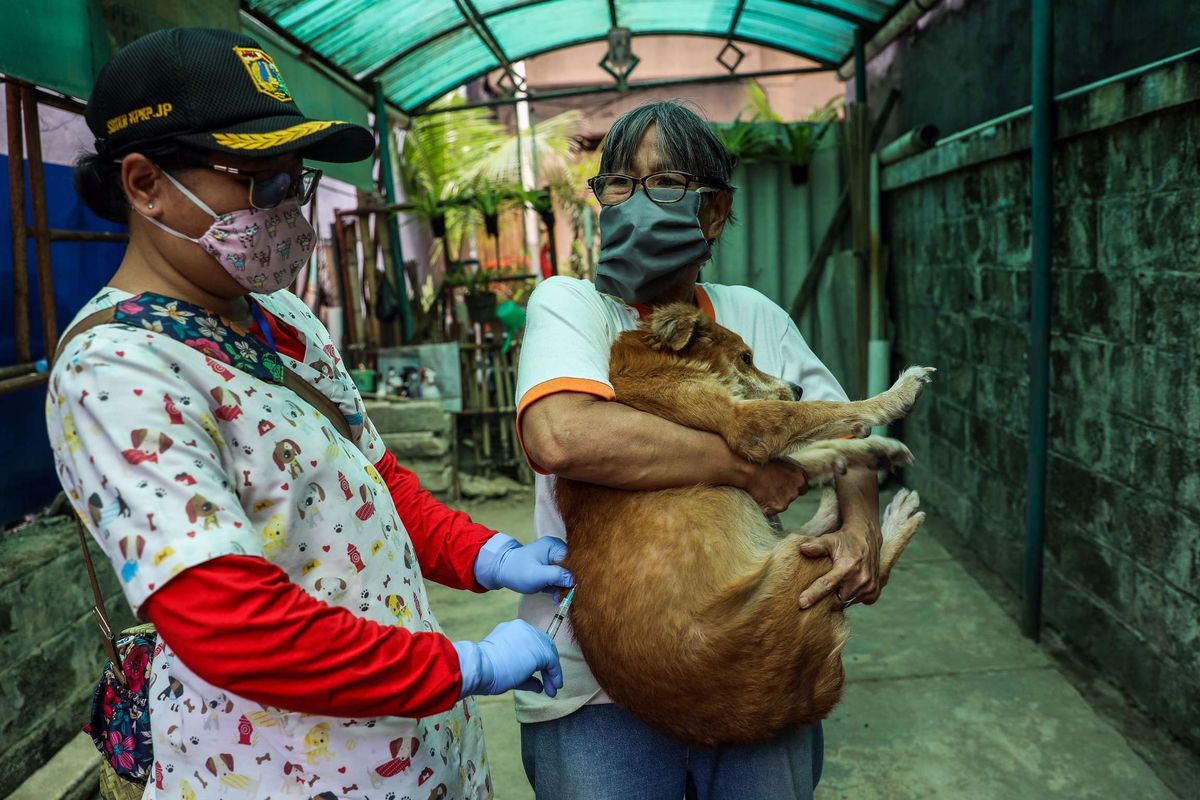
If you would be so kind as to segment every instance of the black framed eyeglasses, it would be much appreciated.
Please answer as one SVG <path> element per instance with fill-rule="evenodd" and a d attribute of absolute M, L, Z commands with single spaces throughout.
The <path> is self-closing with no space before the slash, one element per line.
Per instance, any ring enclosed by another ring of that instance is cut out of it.
<path fill-rule="evenodd" d="M 629 199 L 639 185 L 653 202 L 663 204 L 681 201 L 688 190 L 694 187 L 697 192 L 716 191 L 726 188 L 722 182 L 685 172 L 672 170 L 656 172 L 641 178 L 615 173 L 603 173 L 588 179 L 587 183 L 602 206 L 617 205 Z"/>
<path fill-rule="evenodd" d="M 212 169 L 250 182 L 250 200 L 252 207 L 260 209 L 273 209 L 286 199 L 296 199 L 302 206 L 308 204 L 314 195 L 323 173 L 320 169 L 304 168 L 298 173 L 276 170 L 249 171 L 218 164 L 209 164 Z"/>

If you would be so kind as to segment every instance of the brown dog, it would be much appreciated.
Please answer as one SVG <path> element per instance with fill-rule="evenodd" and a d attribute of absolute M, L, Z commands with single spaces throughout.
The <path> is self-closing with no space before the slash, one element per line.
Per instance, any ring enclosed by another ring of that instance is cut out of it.
<path fill-rule="evenodd" d="M 804 557 L 799 545 L 839 526 L 836 498 L 829 489 L 816 516 L 802 531 L 777 535 L 749 494 L 730 487 L 701 486 L 649 492 L 616 490 L 559 478 L 555 496 L 569 535 L 568 567 L 581 587 L 570 610 L 573 629 L 595 678 L 613 700 L 649 724 L 688 744 L 706 745 L 764 740 L 786 725 L 821 720 L 839 700 L 843 679 L 840 654 L 848 636 L 841 603 L 831 594 L 805 612 L 799 609 L 799 594 L 831 567 L 829 559 Z M 829 479 L 855 465 L 876 469 L 911 463 L 911 455 L 901 443 L 884 438 L 835 439 L 851 435 L 865 438 L 872 428 L 908 414 L 931 369 L 910 367 L 888 392 L 861 402 L 795 402 L 789 384 L 758 371 L 743 340 L 687 304 L 663 306 L 640 329 L 623 333 L 613 345 L 609 372 L 619 402 L 686 426 L 716 433 L 737 453 L 758 464 L 808 444 L 792 455 L 813 482 Z M 915 493 L 901 493 L 884 514 L 880 585 L 922 520 Z"/>

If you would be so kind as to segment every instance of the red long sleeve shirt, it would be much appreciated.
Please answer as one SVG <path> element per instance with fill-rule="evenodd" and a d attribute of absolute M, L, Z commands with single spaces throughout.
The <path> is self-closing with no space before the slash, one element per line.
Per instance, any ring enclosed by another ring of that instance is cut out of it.
<path fill-rule="evenodd" d="M 206 681 L 257 702 L 306 713 L 345 717 L 390 715 L 422 718 L 451 708 L 460 695 L 462 678 L 457 655 L 449 639 L 441 634 L 417 633 L 359 618 L 347 609 L 327 605 L 291 582 L 280 568 L 259 557 L 229 555 L 187 569 L 153 594 L 143 606 L 146 617 L 187 666 Z M 444 585 L 482 592 L 472 570 L 479 551 L 496 532 L 472 521 L 466 514 L 447 508 L 420 487 L 417 477 L 388 453 L 375 465 L 388 488 L 425 576 Z M 304 345 L 293 328 L 263 311 L 278 352 L 303 360 Z"/>

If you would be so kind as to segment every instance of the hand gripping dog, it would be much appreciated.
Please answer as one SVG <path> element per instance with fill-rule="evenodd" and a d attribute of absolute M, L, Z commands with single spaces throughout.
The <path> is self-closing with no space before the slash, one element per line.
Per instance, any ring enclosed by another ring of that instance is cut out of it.
<path fill-rule="evenodd" d="M 594 676 L 612 699 L 650 725 L 686 743 L 702 745 L 738 743 L 767 739 L 786 725 L 822 720 L 838 701 L 843 681 L 841 650 L 849 637 L 841 603 L 832 594 L 805 611 L 800 609 L 800 593 L 831 566 L 829 559 L 803 557 L 800 545 L 838 526 L 837 505 L 830 489 L 814 519 L 799 531 L 777 535 L 749 493 L 730 487 L 702 486 L 636 493 L 558 479 L 555 497 L 568 531 L 570 550 L 564 563 L 581 586 L 571 611 L 572 627 Z M 887 392 L 860 402 L 794 402 L 791 385 L 758 371 L 743 340 L 688 304 L 665 306 L 640 328 L 621 335 L 612 348 L 610 375 L 618 401 L 685 426 L 719 434 L 737 454 L 758 464 L 790 453 L 814 483 L 858 466 L 879 470 L 911 463 L 912 456 L 902 443 L 881 437 L 838 439 L 845 436 L 866 437 L 872 427 L 899 419 L 909 412 L 933 369 L 912 367 Z M 923 520 L 915 493 L 901 492 L 884 514 L 879 585 Z"/>

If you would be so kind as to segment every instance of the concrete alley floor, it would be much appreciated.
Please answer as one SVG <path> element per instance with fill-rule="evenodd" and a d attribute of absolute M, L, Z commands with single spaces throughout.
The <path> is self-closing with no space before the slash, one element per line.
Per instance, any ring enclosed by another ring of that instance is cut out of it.
<path fill-rule="evenodd" d="M 940 541 L 954 547 L 953 539 L 932 521 L 915 537 L 877 605 L 850 609 L 853 637 L 845 656 L 847 683 L 843 699 L 825 725 L 825 770 L 816 796 L 821 800 L 904 800 L 908 798 L 1034 798 L 1167 798 L 1199 796 L 1200 760 L 1157 733 L 1145 719 L 1125 706 L 1116 690 L 1099 688 L 1050 654 L 1052 649 L 1023 639 L 1015 621 L 981 584 L 989 581 L 985 573 L 974 578 L 967 558 L 961 564 Z M 519 733 L 510 695 L 480 699 L 497 800 L 530 800 L 533 796 L 521 768 Z M 450 638 L 483 638 L 497 623 L 516 615 L 516 596 L 504 591 L 475 595 L 430 584 L 430 603 Z M 531 496 L 462 506 L 478 520 L 526 541 L 532 536 Z M 795 527 L 811 516 L 817 498 L 802 498 L 784 517 L 785 526 Z"/>

